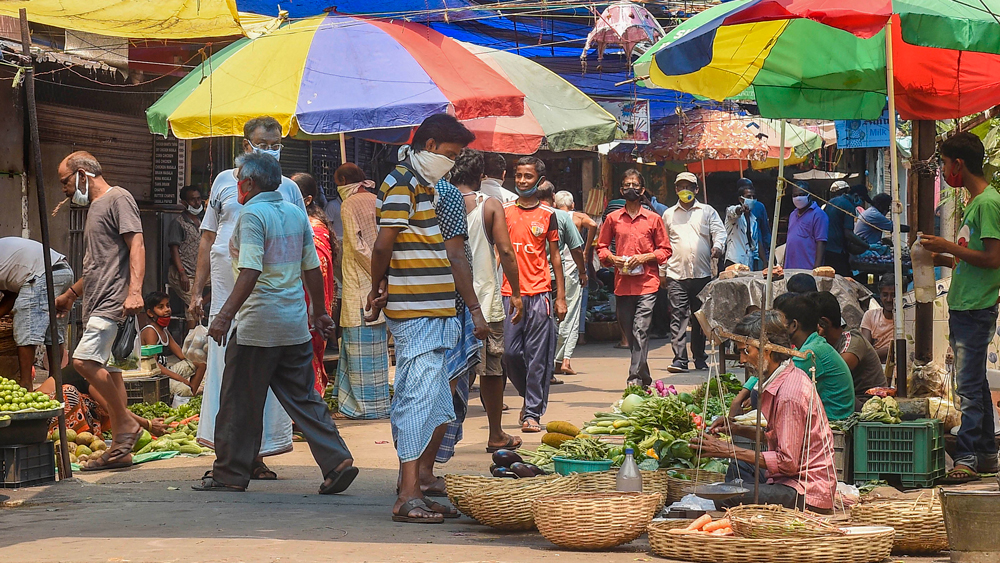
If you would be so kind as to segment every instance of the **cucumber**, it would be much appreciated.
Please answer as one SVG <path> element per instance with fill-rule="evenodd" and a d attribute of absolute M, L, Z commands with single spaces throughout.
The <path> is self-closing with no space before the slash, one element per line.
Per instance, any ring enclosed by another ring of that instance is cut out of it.
<path fill-rule="evenodd" d="M 615 421 L 609 420 L 600 420 L 596 425 L 596 426 L 601 427 L 613 427 Z"/>

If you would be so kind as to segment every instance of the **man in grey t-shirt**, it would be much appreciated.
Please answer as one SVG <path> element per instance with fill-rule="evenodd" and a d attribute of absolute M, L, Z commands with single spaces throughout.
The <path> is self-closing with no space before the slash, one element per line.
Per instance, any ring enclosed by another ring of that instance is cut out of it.
<path fill-rule="evenodd" d="M 86 328 L 73 354 L 74 369 L 90 383 L 90 394 L 110 413 L 113 443 L 100 458 L 89 461 L 81 470 L 88 471 L 127 467 L 132 465 L 131 451 L 142 430 L 140 419 L 128 411 L 121 370 L 108 365 L 119 322 L 143 308 L 142 288 L 145 266 L 145 250 L 138 208 L 131 194 L 123 188 L 110 186 L 103 177 L 100 163 L 89 153 L 78 151 L 67 156 L 59 165 L 58 172 L 64 193 L 74 204 L 90 206 L 85 225 L 83 270 L 81 278 L 56 299 L 56 309 L 65 315 L 78 297 L 83 296 L 83 312 Z"/>
<path fill-rule="evenodd" d="M 850 369 L 855 389 L 855 394 L 859 397 L 865 397 L 865 391 L 877 387 L 887 387 L 887 382 L 883 367 L 876 351 L 868 341 L 863 337 L 858 329 L 848 329 L 844 324 L 841 314 L 841 307 L 836 297 L 831 292 L 820 292 L 818 300 L 820 320 L 819 333 L 844 359 Z"/>

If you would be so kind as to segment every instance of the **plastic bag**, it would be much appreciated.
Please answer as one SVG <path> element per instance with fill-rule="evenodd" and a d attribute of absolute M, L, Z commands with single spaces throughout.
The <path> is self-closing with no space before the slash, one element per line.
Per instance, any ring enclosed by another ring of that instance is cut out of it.
<path fill-rule="evenodd" d="M 196 325 L 187 335 L 182 346 L 182 352 L 187 359 L 194 363 L 207 363 L 208 341 L 208 333 L 207 328 L 201 325 Z"/>
<path fill-rule="evenodd" d="M 944 397 L 948 395 L 950 385 L 947 371 L 939 365 L 934 363 L 915 364 L 907 380 L 907 395 L 912 398 L 935 397 Z"/>
<path fill-rule="evenodd" d="M 943 430 L 949 433 L 953 427 L 961 425 L 961 412 L 956 403 L 947 398 L 935 397 L 929 397 L 928 399 L 930 417 L 943 421 Z"/>
<path fill-rule="evenodd" d="M 835 509 L 845 510 L 860 502 L 860 490 L 856 486 L 844 483 L 845 482 L 838 482 L 835 497 Z"/>
<path fill-rule="evenodd" d="M 118 331 L 112 346 L 112 356 L 109 360 L 109 365 L 126 371 L 138 369 L 141 359 L 141 343 L 137 326 L 137 320 L 135 316 L 129 316 L 118 327 Z"/>

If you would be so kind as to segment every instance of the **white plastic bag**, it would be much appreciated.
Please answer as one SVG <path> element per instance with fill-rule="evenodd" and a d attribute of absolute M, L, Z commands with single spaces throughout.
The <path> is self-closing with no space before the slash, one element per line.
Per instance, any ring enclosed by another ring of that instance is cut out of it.
<path fill-rule="evenodd" d="M 208 334 L 207 328 L 199 324 L 192 329 L 185 338 L 182 348 L 182 352 L 187 359 L 194 363 L 207 363 L 208 341 Z"/>

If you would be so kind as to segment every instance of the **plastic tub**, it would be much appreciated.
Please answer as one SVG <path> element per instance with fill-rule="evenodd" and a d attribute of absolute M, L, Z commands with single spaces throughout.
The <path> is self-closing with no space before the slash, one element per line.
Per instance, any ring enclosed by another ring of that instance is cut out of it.
<path fill-rule="evenodd" d="M 613 462 L 612 460 L 592 461 L 584 461 L 568 459 L 556 456 L 553 459 L 555 471 L 561 475 L 568 475 L 572 473 L 579 473 L 600 472 L 610 470 Z"/>

